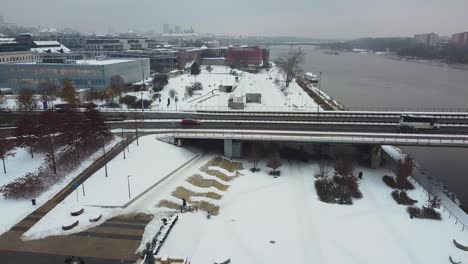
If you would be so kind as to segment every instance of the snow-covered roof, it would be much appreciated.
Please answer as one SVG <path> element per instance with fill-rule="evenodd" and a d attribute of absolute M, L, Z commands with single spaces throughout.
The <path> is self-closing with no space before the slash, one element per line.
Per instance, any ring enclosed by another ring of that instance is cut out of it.
<path fill-rule="evenodd" d="M 57 41 L 34 41 L 34 44 L 38 47 L 32 48 L 31 47 L 31 51 L 34 51 L 40 53 L 69 53 L 72 51 L 71 50 L 62 44 Z"/>
<path fill-rule="evenodd" d="M 186 63 L 184 68 L 187 69 L 187 68 L 191 68 L 192 66 L 195 62 L 195 60 L 191 61 Z"/>
<path fill-rule="evenodd" d="M 108 59 L 104 60 L 76 60 L 76 64 L 87 65 L 107 65 L 121 63 L 133 61 L 135 59 Z"/>
<path fill-rule="evenodd" d="M 12 44 L 17 43 L 14 38 L 0 38 L 0 44 Z"/>

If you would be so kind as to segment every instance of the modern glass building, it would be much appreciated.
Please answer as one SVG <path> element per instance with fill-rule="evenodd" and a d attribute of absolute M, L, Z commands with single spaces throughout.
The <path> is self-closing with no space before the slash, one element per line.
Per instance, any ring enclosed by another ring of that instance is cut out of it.
<path fill-rule="evenodd" d="M 5 88 L 12 88 L 14 93 L 25 88 L 36 90 L 41 84 L 51 80 L 61 84 L 67 79 L 72 81 L 76 88 L 104 89 L 108 87 L 111 77 L 117 75 L 121 76 L 126 83 L 134 83 L 150 76 L 150 60 L 147 58 L 130 58 L 126 59 L 87 60 L 68 61 L 63 63 L 50 63 L 32 62 L 20 63 L 0 64 L 0 87 Z"/>

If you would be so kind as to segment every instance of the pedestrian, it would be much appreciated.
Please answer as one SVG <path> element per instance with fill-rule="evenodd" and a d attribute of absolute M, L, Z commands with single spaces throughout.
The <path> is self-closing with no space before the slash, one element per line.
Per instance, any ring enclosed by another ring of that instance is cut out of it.
<path fill-rule="evenodd" d="M 185 198 L 183 198 L 182 201 L 182 206 L 184 209 L 187 205 Z"/>
<path fill-rule="evenodd" d="M 358 178 L 361 179 L 362 179 L 363 173 L 361 170 L 358 175 Z"/>

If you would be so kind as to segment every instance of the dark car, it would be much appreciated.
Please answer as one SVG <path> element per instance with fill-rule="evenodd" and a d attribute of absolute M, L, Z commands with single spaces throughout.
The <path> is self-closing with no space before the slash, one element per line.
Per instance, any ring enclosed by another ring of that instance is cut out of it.
<path fill-rule="evenodd" d="M 195 126 L 200 125 L 200 121 L 195 119 L 189 119 L 185 118 L 181 120 L 180 123 L 183 126 Z"/>

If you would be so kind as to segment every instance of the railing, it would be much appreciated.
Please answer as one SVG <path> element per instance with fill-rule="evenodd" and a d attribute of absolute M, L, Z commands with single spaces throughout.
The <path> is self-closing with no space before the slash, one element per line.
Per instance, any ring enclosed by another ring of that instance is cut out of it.
<path fill-rule="evenodd" d="M 461 230 L 462 232 L 467 231 L 468 231 L 468 226 L 464 223 L 446 206 L 442 203 L 441 204 L 442 210 L 443 213 L 447 213 L 449 215 L 449 219 L 454 219 L 455 221 L 454 220 L 455 225 L 461 224 L 460 225 L 462 226 Z M 428 195 L 430 194 L 426 189 L 425 187 L 420 184 L 417 180 L 411 177 L 409 177 L 410 180 L 420 188 L 422 189 L 424 193 Z"/>
<path fill-rule="evenodd" d="M 426 107 L 363 107 L 359 106 L 361 107 L 344 107 L 349 111 L 388 111 L 409 112 L 468 112 L 468 108 L 461 107 L 459 108 L 454 107 L 454 108 L 442 108 L 432 107 L 434 108 Z"/>
<path fill-rule="evenodd" d="M 228 139 L 251 140 L 274 141 L 320 142 L 337 143 L 371 144 L 380 145 L 408 145 L 413 146 L 417 145 L 426 146 L 445 146 L 468 147 L 468 136 L 434 135 L 389 134 L 381 133 L 363 133 L 341 132 L 322 132 L 312 131 L 308 132 L 294 131 L 256 130 L 209 129 L 183 129 L 176 128 L 172 129 L 139 129 L 140 133 L 155 134 L 179 138 L 195 138 Z M 124 129 L 124 131 L 129 132 L 135 131 L 132 129 Z"/>

